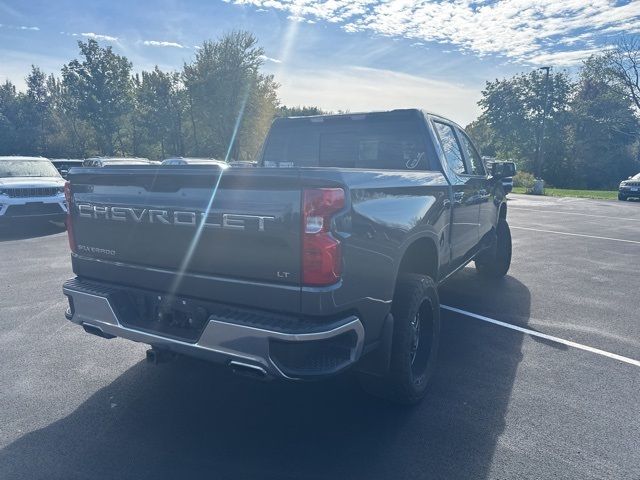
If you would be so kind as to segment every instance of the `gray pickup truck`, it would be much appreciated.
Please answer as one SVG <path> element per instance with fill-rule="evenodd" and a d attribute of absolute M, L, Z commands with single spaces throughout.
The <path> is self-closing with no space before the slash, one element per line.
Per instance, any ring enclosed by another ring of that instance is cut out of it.
<path fill-rule="evenodd" d="M 136 166 L 71 169 L 66 189 L 69 212 L 67 223 L 74 277 L 62 287 L 70 305 L 65 315 L 88 332 L 106 338 L 121 337 L 151 345 L 146 356 L 156 363 L 180 353 L 218 362 L 237 372 L 257 377 L 297 380 L 321 378 L 349 369 L 356 372 L 366 390 L 401 403 L 415 403 L 423 397 L 435 367 L 440 331 L 438 285 L 473 260 L 480 275 L 499 278 L 507 273 L 511 259 L 511 238 L 506 219 L 507 207 L 501 179 L 514 175 L 514 164 L 493 162 L 489 172 L 463 129 L 445 118 L 413 109 L 382 112 L 278 119 L 273 123 L 256 166 L 237 168 L 222 165 Z"/>

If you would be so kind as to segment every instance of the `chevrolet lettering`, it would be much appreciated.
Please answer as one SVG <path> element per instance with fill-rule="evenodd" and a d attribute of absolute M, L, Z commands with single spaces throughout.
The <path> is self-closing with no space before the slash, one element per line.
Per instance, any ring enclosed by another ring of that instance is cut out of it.
<path fill-rule="evenodd" d="M 253 225 L 259 231 L 265 231 L 265 224 L 275 220 L 274 216 L 221 213 L 223 214 L 188 211 L 172 211 L 168 210 L 85 204 L 77 204 L 79 218 L 101 219 L 120 222 L 151 223 L 170 225 L 177 225 L 196 226 L 203 222 L 205 227 L 242 230 Z"/>

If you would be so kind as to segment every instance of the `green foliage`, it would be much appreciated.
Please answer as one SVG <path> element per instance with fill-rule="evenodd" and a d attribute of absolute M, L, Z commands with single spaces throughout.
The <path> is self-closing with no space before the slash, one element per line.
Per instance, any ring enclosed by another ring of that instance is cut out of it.
<path fill-rule="evenodd" d="M 527 192 L 531 190 L 534 186 L 536 180 L 534 175 L 528 172 L 522 171 L 517 171 L 513 178 L 513 187 L 520 187 L 524 188 Z"/>
<path fill-rule="evenodd" d="M 536 70 L 527 74 L 520 74 L 509 79 L 487 82 L 479 104 L 483 109 L 482 120 L 492 131 L 493 144 L 498 157 L 517 159 L 520 167 L 533 172 L 538 176 L 542 175 L 545 159 L 556 161 L 565 155 L 563 139 L 565 134 L 564 127 L 568 113 L 571 83 L 566 73 L 555 73 L 550 76 L 548 86 L 545 87 L 545 74 Z M 538 149 L 541 122 L 545 108 L 545 88 L 547 92 L 545 142 L 547 153 L 542 160 L 538 162 Z"/>
<path fill-rule="evenodd" d="M 132 75 L 132 65 L 129 60 L 92 40 L 78 43 L 80 55 L 62 68 L 61 78 L 46 75 L 35 66 L 28 75 L 26 92 L 19 92 L 10 81 L 0 85 L 0 155 L 18 154 L 47 156 L 53 158 L 80 158 L 96 155 L 133 155 L 159 159 L 169 156 L 186 155 L 249 160 L 254 158 L 279 107 L 277 92 L 278 86 L 272 76 L 261 73 L 264 53 L 251 33 L 231 32 L 217 40 L 204 42 L 192 62 L 185 64 L 180 72 L 166 72 L 157 68 Z M 299 107 L 301 111 L 320 111 L 315 107 Z"/>
<path fill-rule="evenodd" d="M 588 189 L 617 186 L 620 180 L 636 172 L 638 167 L 637 155 L 633 154 L 638 141 L 639 125 L 631 103 L 626 95 L 615 88 L 611 88 L 611 81 L 601 63 L 607 59 L 603 57 L 593 57 L 584 64 L 577 82 L 574 96 L 571 103 L 572 117 L 571 131 L 572 151 L 574 162 L 574 177 L 572 183 L 556 184 L 560 186 L 567 185 L 584 187 Z"/>
<path fill-rule="evenodd" d="M 162 72 L 157 66 L 152 72 L 143 71 L 141 76 L 134 77 L 135 95 L 135 108 L 132 120 L 132 146 L 133 154 L 153 157 L 164 158 L 168 155 L 173 156 L 184 156 L 183 120 L 185 107 L 184 94 L 181 88 L 180 76 L 177 72 L 169 73 Z"/>
<path fill-rule="evenodd" d="M 486 117 L 482 116 L 465 127 L 465 130 L 472 140 L 482 156 L 496 157 L 498 153 L 495 143 L 494 131 L 489 125 Z"/>
<path fill-rule="evenodd" d="M 545 187 L 544 196 L 562 197 L 585 198 L 603 200 L 617 200 L 618 192 L 617 190 L 613 190 L 609 191 L 605 190 L 587 190 L 569 189 L 549 188 Z M 529 193 L 524 187 L 513 187 L 513 193 L 520 194 Z"/>
<path fill-rule="evenodd" d="M 264 50 L 257 46 L 257 39 L 249 32 L 232 32 L 216 42 L 204 42 L 199 50 L 193 63 L 185 65 L 182 76 L 186 91 L 192 143 L 190 153 L 197 155 L 211 155 L 217 158 L 250 159 L 255 155 L 266 133 L 277 107 L 276 85 L 272 76 L 260 74 L 260 68 L 263 64 Z"/>
<path fill-rule="evenodd" d="M 542 156 L 538 152 L 545 97 L 544 73 L 537 71 L 487 83 L 480 104 L 483 110 L 481 116 L 468 127 L 470 134 L 478 143 L 483 154 L 516 161 L 521 171 L 530 171 L 554 186 L 597 189 L 615 187 L 622 178 L 640 171 L 640 129 L 637 110 L 632 94 L 620 83 L 620 75 L 616 74 L 611 52 L 606 52 L 586 60 L 575 79 L 563 72 L 550 75 L 547 89 L 548 99 L 544 133 Z"/>
<path fill-rule="evenodd" d="M 289 107 L 284 105 L 278 107 L 276 111 L 276 116 L 281 117 L 309 116 L 322 115 L 327 113 L 318 107 L 314 106 L 297 106 Z"/>
<path fill-rule="evenodd" d="M 75 115 L 89 124 L 95 132 L 99 150 L 108 155 L 114 155 L 117 145 L 120 155 L 128 150 L 125 142 L 123 128 L 124 117 L 133 109 L 131 71 L 132 65 L 125 57 L 115 54 L 110 46 L 103 48 L 93 39 L 85 43 L 81 41 L 78 42 L 83 61 L 73 60 L 62 68 L 63 82 L 66 90 L 74 99 Z"/>

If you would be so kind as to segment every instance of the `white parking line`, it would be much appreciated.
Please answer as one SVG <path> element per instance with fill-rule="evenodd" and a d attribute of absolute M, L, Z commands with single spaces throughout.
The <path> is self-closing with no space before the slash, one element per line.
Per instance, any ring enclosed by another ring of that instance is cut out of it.
<path fill-rule="evenodd" d="M 609 237 L 596 236 L 592 235 L 575 233 L 564 232 L 533 228 L 525 227 L 514 226 L 510 225 L 510 229 L 516 229 L 532 231 L 562 235 L 573 236 L 605 240 L 636 244 L 640 244 L 640 241 L 633 240 L 621 239 Z"/>
<path fill-rule="evenodd" d="M 562 214 L 584 216 L 590 217 L 605 218 L 615 220 L 640 222 L 640 218 L 628 218 L 606 215 L 589 214 L 574 212 L 552 210 L 532 209 L 533 208 L 519 207 L 509 206 L 509 211 L 514 210 L 533 211 L 537 212 Z"/>
<path fill-rule="evenodd" d="M 549 335 L 501 321 L 446 305 L 441 305 L 441 308 L 450 311 L 476 319 L 514 330 L 526 334 L 575 348 L 617 360 L 635 366 L 640 367 L 640 361 L 602 350 L 592 347 Z"/>

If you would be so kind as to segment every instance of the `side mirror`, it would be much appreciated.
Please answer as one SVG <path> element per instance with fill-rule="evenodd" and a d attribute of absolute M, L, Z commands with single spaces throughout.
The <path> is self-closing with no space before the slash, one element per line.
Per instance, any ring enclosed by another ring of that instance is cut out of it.
<path fill-rule="evenodd" d="M 501 179 L 514 176 L 516 172 L 516 166 L 514 162 L 493 162 L 491 165 L 491 175 L 495 178 Z"/>

